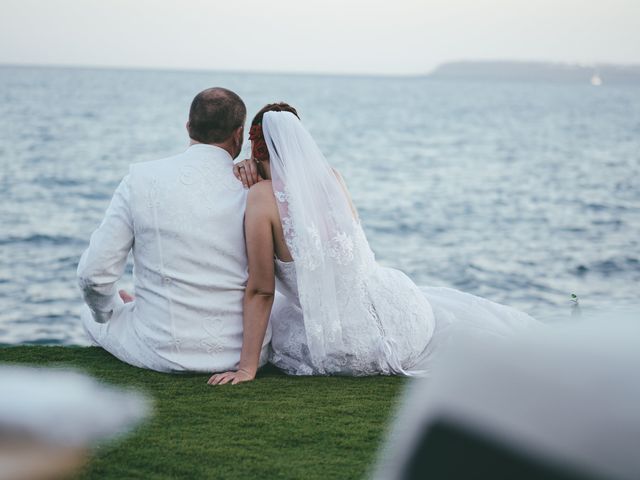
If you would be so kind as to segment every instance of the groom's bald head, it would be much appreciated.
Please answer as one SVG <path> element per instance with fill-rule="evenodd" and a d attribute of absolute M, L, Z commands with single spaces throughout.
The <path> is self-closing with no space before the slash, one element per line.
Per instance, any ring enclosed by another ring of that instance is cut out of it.
<path fill-rule="evenodd" d="M 244 124 L 246 117 L 246 106 L 240 97 L 235 93 L 227 89 L 219 87 L 213 87 L 200 92 L 193 100 L 190 108 L 188 130 L 190 138 L 201 143 L 211 144 L 223 143 L 231 137 L 236 129 Z"/>

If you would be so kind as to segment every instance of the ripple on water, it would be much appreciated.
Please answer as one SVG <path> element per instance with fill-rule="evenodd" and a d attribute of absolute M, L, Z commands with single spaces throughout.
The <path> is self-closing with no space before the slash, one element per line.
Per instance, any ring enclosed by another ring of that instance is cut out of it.
<path fill-rule="evenodd" d="M 0 245 L 21 244 L 46 245 L 54 246 L 61 245 L 67 245 L 77 243 L 79 239 L 67 236 L 61 235 L 32 234 L 32 235 L 16 237 L 14 236 L 9 236 L 4 238 L 0 238 Z"/>
<path fill-rule="evenodd" d="M 592 272 L 607 276 L 612 275 L 618 275 L 624 273 L 636 273 L 640 274 L 640 260 L 635 257 L 618 257 L 594 261 L 586 265 L 578 265 L 575 269 L 575 274 L 582 275 Z"/>

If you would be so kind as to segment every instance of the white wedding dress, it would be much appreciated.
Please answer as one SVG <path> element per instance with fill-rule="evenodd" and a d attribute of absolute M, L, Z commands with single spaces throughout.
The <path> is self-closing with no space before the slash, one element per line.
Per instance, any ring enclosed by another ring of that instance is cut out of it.
<path fill-rule="evenodd" d="M 362 345 L 362 354 L 344 354 L 343 369 L 331 373 L 358 375 L 379 374 L 423 375 L 428 373 L 437 353 L 442 350 L 455 332 L 472 335 L 505 337 L 517 331 L 538 326 L 538 322 L 527 314 L 512 308 L 469 294 L 454 289 L 441 287 L 421 287 L 417 294 L 415 284 L 399 270 L 381 267 L 378 273 L 380 285 L 385 285 L 389 298 L 396 298 L 392 304 L 379 302 L 376 306 L 380 332 L 380 343 L 372 349 L 376 342 Z M 289 374 L 300 375 L 311 375 L 319 373 L 309 354 L 302 312 L 298 295 L 295 263 L 275 259 L 277 295 L 271 318 L 273 332 L 270 362 Z M 351 339 L 352 345 L 360 343 L 358 332 L 354 331 Z M 430 328 L 431 322 L 436 323 L 432 336 L 424 331 Z"/>
<path fill-rule="evenodd" d="M 538 322 L 523 312 L 449 288 L 418 288 L 404 273 L 377 264 L 360 223 L 355 219 L 345 190 L 310 135 L 294 115 L 287 112 L 267 112 L 263 118 L 262 130 L 269 151 L 272 182 L 287 245 L 294 260 L 290 263 L 275 259 L 277 297 L 271 315 L 272 339 L 270 361 L 290 375 L 363 375 L 386 374 L 414 375 L 427 373 L 434 358 L 455 331 L 463 330 L 467 334 L 504 336 L 522 329 L 537 326 Z"/>

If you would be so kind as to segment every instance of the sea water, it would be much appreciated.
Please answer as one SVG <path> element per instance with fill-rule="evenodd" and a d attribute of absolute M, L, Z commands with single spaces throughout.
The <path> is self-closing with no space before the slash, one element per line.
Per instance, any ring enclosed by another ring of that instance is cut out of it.
<path fill-rule="evenodd" d="M 237 92 L 246 102 L 250 116 L 267 103 L 283 100 L 294 105 L 328 159 L 345 176 L 376 257 L 384 265 L 400 268 L 419 284 L 449 286 L 517 307 L 539 317 L 570 318 L 570 294 L 577 294 L 583 311 L 637 302 L 640 277 L 640 85 L 594 87 L 582 84 L 500 83 L 470 79 L 444 82 L 422 77 L 351 77 L 202 72 L 0 67 L 0 343 L 86 344 L 79 318 L 81 299 L 75 280 L 75 268 L 93 230 L 98 226 L 114 190 L 131 163 L 159 158 L 184 151 L 188 143 L 185 127 L 190 101 L 198 91 L 211 86 L 224 86 Z M 130 267 L 121 286 L 131 288 Z"/>

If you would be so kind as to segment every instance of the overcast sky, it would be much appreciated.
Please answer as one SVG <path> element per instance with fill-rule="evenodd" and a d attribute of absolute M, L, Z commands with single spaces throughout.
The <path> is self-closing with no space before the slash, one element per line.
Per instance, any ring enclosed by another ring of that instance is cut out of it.
<path fill-rule="evenodd" d="M 180 68 L 255 71 L 406 74 L 425 73 L 444 61 L 467 59 L 541 60 L 583 62 L 640 63 L 640 0 L 389 0 L 192 0 L 0 0 L 0 63 Z"/>

